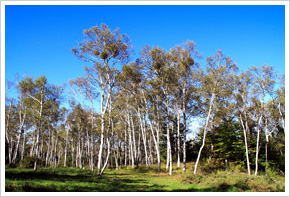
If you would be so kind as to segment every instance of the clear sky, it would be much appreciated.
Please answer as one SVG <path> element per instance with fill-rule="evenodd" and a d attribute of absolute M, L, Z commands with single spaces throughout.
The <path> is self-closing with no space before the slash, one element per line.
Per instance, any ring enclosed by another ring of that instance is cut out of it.
<path fill-rule="evenodd" d="M 215 6 L 187 5 L 183 6 L 132 6 L 128 5 L 114 6 L 71 6 L 65 5 L 61 6 L 45 5 L 36 6 L 24 5 L 20 6 L 14 5 L 6 5 L 5 14 L 5 71 L 6 79 L 13 81 L 17 72 L 21 75 L 25 74 L 35 78 L 41 75 L 46 75 L 50 83 L 60 85 L 85 74 L 83 67 L 88 64 L 77 59 L 69 50 L 75 46 L 83 39 L 82 30 L 105 23 L 112 29 L 119 27 L 121 32 L 130 36 L 135 53 L 134 59 L 144 45 L 156 45 L 168 50 L 176 45 L 192 39 L 196 44 L 198 51 L 203 54 L 203 62 L 206 57 L 214 55 L 218 49 L 222 49 L 226 56 L 231 56 L 242 71 L 253 65 L 260 66 L 265 63 L 272 65 L 281 74 L 285 74 L 285 10 L 283 5 L 255 6 L 240 5 L 232 6 L 223 5 Z"/>

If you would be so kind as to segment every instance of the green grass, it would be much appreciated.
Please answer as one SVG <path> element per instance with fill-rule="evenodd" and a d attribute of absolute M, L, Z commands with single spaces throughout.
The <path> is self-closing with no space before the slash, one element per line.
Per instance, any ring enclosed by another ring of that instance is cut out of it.
<path fill-rule="evenodd" d="M 41 168 L 34 172 L 33 169 L 11 168 L 6 167 L 5 176 L 5 191 L 8 192 L 154 192 L 158 191 L 169 192 L 242 192 L 246 191 L 259 192 L 264 192 L 273 191 L 280 192 L 285 191 L 285 177 L 275 175 L 269 176 L 249 176 L 245 173 L 225 171 L 219 171 L 212 173 L 194 175 L 190 167 L 186 173 L 182 173 L 180 169 L 174 168 L 173 175 L 169 176 L 165 169 L 161 172 L 157 172 L 157 167 L 153 166 L 148 169 L 144 166 L 140 166 L 137 169 L 123 168 L 118 171 L 114 169 L 107 169 L 102 177 L 92 173 L 87 169 L 67 168 Z"/>

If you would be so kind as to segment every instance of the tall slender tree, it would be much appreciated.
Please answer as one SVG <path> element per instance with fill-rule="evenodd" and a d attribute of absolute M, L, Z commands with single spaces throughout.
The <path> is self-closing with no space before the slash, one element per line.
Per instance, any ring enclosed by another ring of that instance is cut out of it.
<path fill-rule="evenodd" d="M 128 60 L 130 51 L 130 47 L 129 40 L 128 36 L 120 33 L 119 29 L 112 31 L 106 24 L 101 24 L 101 27 L 96 26 L 84 31 L 85 40 L 79 43 L 79 46 L 72 49 L 73 53 L 79 58 L 84 61 L 91 62 L 94 66 L 89 68 L 88 67 L 84 68 L 86 69 L 90 84 L 95 90 L 100 93 L 101 97 L 100 109 L 101 127 L 101 141 L 98 158 L 97 171 L 98 175 L 102 175 L 101 168 L 102 159 L 104 142 L 105 122 L 105 115 L 107 112 L 113 89 L 115 85 L 116 71 L 116 64 Z"/>
<path fill-rule="evenodd" d="M 194 173 L 196 175 L 198 165 L 200 158 L 203 147 L 204 149 L 207 131 L 210 120 L 215 107 L 215 102 L 219 99 L 223 97 L 227 97 L 231 95 L 233 90 L 232 88 L 233 82 L 233 76 L 237 69 L 236 65 L 230 57 L 226 57 L 219 49 L 216 55 L 211 57 L 207 58 L 207 66 L 206 75 L 202 76 L 202 89 L 206 106 L 207 112 L 207 116 L 203 133 L 203 137 L 202 144 L 199 150 L 197 159 L 195 164 Z"/>

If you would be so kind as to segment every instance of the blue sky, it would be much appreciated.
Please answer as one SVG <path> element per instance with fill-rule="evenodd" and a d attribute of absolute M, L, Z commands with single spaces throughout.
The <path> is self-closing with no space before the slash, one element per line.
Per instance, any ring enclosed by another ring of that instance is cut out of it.
<path fill-rule="evenodd" d="M 135 54 L 131 59 L 134 60 L 144 45 L 152 45 L 159 46 L 167 50 L 187 40 L 192 40 L 196 43 L 198 51 L 203 54 L 202 64 L 206 57 L 214 55 L 217 50 L 222 49 L 226 56 L 231 56 L 242 71 L 253 65 L 260 66 L 265 63 L 272 65 L 281 74 L 285 74 L 285 9 L 283 5 L 260 5 L 212 6 L 190 5 L 183 6 L 179 5 L 175 6 L 132 6 L 128 5 L 112 6 L 92 6 L 44 5 L 36 6 L 24 5 L 20 6 L 14 5 L 6 5 L 5 14 L 5 71 L 6 79 L 13 80 L 17 71 L 21 77 L 24 73 L 35 78 L 41 75 L 46 75 L 50 83 L 61 85 L 76 77 L 85 75 L 84 66 L 89 64 L 79 60 L 69 51 L 83 39 L 82 30 L 104 23 L 112 29 L 119 27 L 121 32 L 130 36 Z"/>

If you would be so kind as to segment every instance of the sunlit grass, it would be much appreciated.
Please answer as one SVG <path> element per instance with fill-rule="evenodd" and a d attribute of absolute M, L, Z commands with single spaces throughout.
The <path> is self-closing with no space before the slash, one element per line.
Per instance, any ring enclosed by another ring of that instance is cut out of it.
<path fill-rule="evenodd" d="M 106 169 L 105 174 L 101 177 L 97 176 L 96 173 L 91 173 L 88 169 L 66 168 L 39 168 L 35 173 L 32 169 L 10 168 L 6 168 L 6 173 L 5 188 L 6 192 L 28 192 L 32 191 L 37 192 L 89 192 L 148 192 L 152 191 L 185 192 L 258 192 L 262 191 L 267 192 L 274 191 L 278 192 L 285 191 L 285 177 L 279 175 L 249 176 L 245 173 L 226 170 L 203 174 L 201 171 L 197 174 L 193 174 L 192 168 L 192 164 L 189 164 L 186 173 L 182 173 L 182 168 L 178 168 L 174 166 L 172 176 L 169 176 L 163 165 L 162 172 L 157 172 L 157 166 L 151 166 L 148 170 L 145 165 L 134 169 L 130 167 L 122 168 L 118 171 L 114 169 Z"/>

